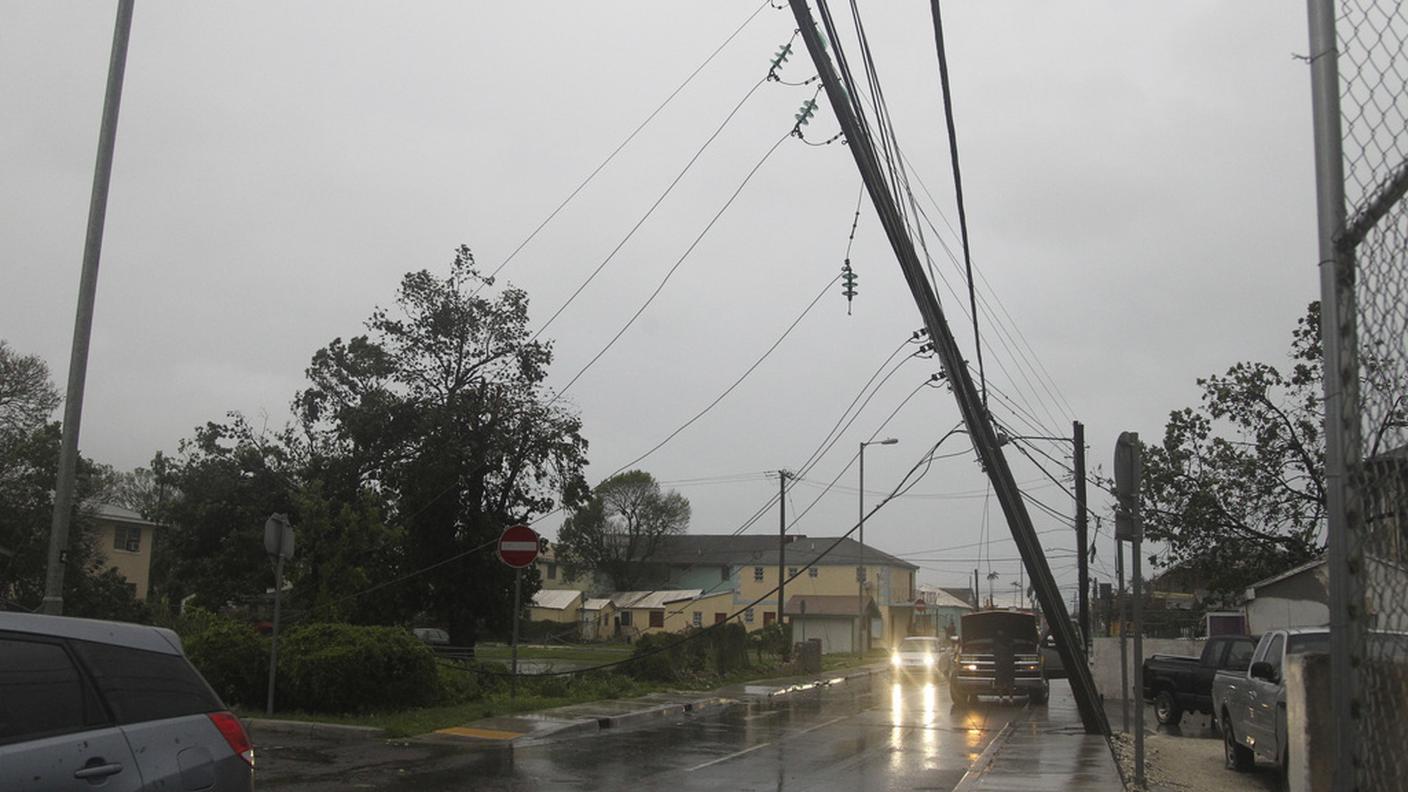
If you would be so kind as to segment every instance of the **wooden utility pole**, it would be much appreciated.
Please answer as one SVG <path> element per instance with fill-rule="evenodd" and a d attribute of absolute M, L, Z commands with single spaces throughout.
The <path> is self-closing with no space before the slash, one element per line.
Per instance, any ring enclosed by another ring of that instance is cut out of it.
<path fill-rule="evenodd" d="M 784 662 L 790 658 L 790 641 L 786 640 L 786 631 L 782 626 L 785 622 L 785 588 L 786 576 L 785 557 L 787 540 L 786 535 L 786 483 L 790 475 L 787 470 L 779 470 L 779 537 L 778 574 L 779 578 L 778 593 L 778 626 L 784 637 L 782 655 Z"/>
<path fill-rule="evenodd" d="M 852 101 L 860 102 L 840 81 L 806 0 L 788 0 L 802 35 L 873 205 L 881 221 L 954 394 L 967 431 L 984 469 L 988 474 L 1044 613 L 1053 624 L 1053 632 L 1087 733 L 1108 734 L 1108 724 L 1064 602 L 1044 556 L 1022 496 L 1001 448 L 993 425 L 906 228 L 884 176 L 869 132 L 858 123 Z M 829 46 L 839 49 L 840 41 L 827 18 Z"/>
<path fill-rule="evenodd" d="M 1076 514 L 1075 522 L 1079 595 L 1078 606 L 1078 619 L 1084 653 L 1088 655 L 1090 646 L 1089 577 L 1088 563 L 1089 559 L 1085 445 L 1083 424 L 1079 421 L 1073 421 L 1073 443 Z"/>

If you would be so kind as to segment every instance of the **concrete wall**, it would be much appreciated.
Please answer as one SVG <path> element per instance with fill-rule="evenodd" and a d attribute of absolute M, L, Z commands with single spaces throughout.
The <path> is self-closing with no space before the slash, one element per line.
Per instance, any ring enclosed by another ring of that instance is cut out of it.
<path fill-rule="evenodd" d="M 1329 692 L 1331 681 L 1329 656 L 1325 654 L 1289 655 L 1285 671 L 1286 689 L 1289 790 L 1293 792 L 1331 792 L 1334 744 L 1334 730 Z"/>
<path fill-rule="evenodd" d="M 1110 699 L 1127 698 L 1136 699 L 1140 696 L 1134 686 L 1134 667 L 1143 663 L 1142 659 L 1134 657 L 1134 643 L 1132 637 L 1127 640 L 1129 658 L 1128 677 L 1131 693 L 1127 696 L 1121 696 L 1120 641 L 1119 637 L 1097 637 L 1092 640 L 1092 673 L 1097 690 L 1103 696 Z M 1199 656 L 1205 643 L 1204 639 L 1167 639 L 1145 638 L 1142 643 L 1145 657 L 1157 654 Z"/>

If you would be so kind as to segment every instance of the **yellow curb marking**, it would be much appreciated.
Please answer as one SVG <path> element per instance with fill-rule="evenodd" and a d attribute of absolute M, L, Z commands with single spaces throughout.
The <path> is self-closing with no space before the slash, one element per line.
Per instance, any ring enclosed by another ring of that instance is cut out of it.
<path fill-rule="evenodd" d="M 465 727 L 451 727 L 435 731 L 435 733 L 492 740 L 508 741 L 520 737 L 524 733 L 486 729 L 480 729 Z"/>

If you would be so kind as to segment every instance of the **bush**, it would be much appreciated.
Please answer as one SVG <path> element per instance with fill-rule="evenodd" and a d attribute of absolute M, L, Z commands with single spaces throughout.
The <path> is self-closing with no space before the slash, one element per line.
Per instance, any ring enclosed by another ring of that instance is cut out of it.
<path fill-rule="evenodd" d="M 311 711 L 343 712 L 406 708 L 433 704 L 442 697 L 441 679 L 433 653 L 406 630 L 387 627 L 356 626 L 343 624 L 312 624 L 291 630 L 280 642 L 278 687 L 280 700 L 290 707 Z"/>
<path fill-rule="evenodd" d="M 198 610 L 181 619 L 176 626 L 181 633 L 184 650 L 188 658 L 226 704 L 262 705 L 267 697 L 268 640 L 257 634 L 251 626 L 230 618 Z"/>
<path fill-rule="evenodd" d="M 690 630 L 683 633 L 665 633 L 647 634 L 637 640 L 631 662 L 625 665 L 626 672 L 638 679 L 657 681 L 677 681 L 706 674 L 725 675 L 750 665 L 747 654 L 749 638 L 746 630 L 741 624 L 729 623 L 699 630 Z"/>

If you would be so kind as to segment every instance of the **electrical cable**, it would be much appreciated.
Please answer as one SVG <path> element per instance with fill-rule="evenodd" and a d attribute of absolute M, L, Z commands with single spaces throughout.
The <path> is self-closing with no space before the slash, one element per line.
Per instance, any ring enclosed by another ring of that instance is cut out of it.
<path fill-rule="evenodd" d="M 766 0 L 756 9 L 703 60 L 624 140 L 542 221 L 533 230 L 488 277 L 473 293 L 476 294 L 497 276 L 573 199 L 658 115 L 683 91 L 705 67 L 754 20 L 770 3 Z"/>

